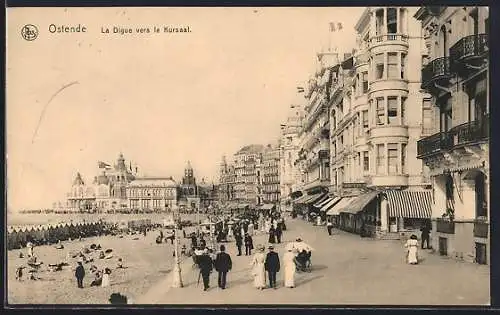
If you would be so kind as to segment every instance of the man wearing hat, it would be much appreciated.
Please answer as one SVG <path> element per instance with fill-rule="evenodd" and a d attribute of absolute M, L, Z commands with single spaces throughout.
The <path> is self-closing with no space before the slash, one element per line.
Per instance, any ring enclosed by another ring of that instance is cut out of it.
<path fill-rule="evenodd" d="M 268 273 L 269 283 L 270 287 L 276 289 L 276 273 L 280 271 L 280 266 L 279 255 L 275 252 L 274 251 L 274 246 L 271 245 L 268 247 L 269 251 L 266 257 L 265 264 L 265 269 Z"/>
<path fill-rule="evenodd" d="M 215 259 L 215 263 L 214 263 L 216 271 L 218 272 L 218 284 L 219 288 L 224 289 L 225 289 L 227 272 L 231 270 L 232 266 L 232 261 L 230 255 L 225 252 L 225 246 L 221 244 L 220 249 L 220 253 L 218 253 Z"/>
<path fill-rule="evenodd" d="M 244 244 L 245 242 L 245 252 L 246 256 L 251 255 L 251 251 L 254 247 L 253 246 L 253 240 L 251 236 L 247 233 L 245 233 Z"/>
<path fill-rule="evenodd" d="M 204 291 L 207 291 L 209 287 L 210 274 L 212 270 L 213 264 L 213 262 L 209 255 L 209 252 L 207 248 L 205 248 L 202 255 L 198 258 L 198 263 L 203 280 L 204 286 Z"/>
<path fill-rule="evenodd" d="M 78 264 L 75 271 L 75 276 L 77 280 L 77 284 L 78 288 L 83 288 L 83 279 L 85 275 L 85 270 L 81 261 L 78 261 Z"/>

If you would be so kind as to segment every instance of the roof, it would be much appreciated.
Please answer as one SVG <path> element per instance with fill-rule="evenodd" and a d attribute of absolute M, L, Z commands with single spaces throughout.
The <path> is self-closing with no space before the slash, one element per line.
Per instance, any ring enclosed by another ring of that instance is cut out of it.
<path fill-rule="evenodd" d="M 258 153 L 262 152 L 265 148 L 264 145 L 258 144 L 253 144 L 245 146 L 239 150 L 236 154 L 242 154 L 246 153 L 249 154 L 254 153 Z"/>
<path fill-rule="evenodd" d="M 148 186 L 167 187 L 176 187 L 177 185 L 175 181 L 174 181 L 172 177 L 149 177 L 145 178 L 137 178 L 131 182 L 130 181 L 129 186 Z"/>

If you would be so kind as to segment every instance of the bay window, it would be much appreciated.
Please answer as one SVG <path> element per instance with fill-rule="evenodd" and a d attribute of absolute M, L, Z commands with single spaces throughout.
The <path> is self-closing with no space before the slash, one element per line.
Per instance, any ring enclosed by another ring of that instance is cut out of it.
<path fill-rule="evenodd" d="M 384 77 L 384 55 L 383 53 L 381 54 L 376 54 L 374 59 L 375 69 L 375 78 L 376 80 L 385 78 Z"/>
<path fill-rule="evenodd" d="M 363 170 L 366 172 L 370 171 L 369 170 L 369 153 L 368 151 L 364 151 L 363 154 Z"/>
<path fill-rule="evenodd" d="M 400 78 L 402 79 L 406 79 L 406 74 L 405 70 L 406 60 L 407 56 L 406 53 L 401 53 L 401 73 Z"/>
<path fill-rule="evenodd" d="M 398 113 L 398 101 L 397 97 L 388 97 L 387 102 L 387 108 L 388 106 L 387 115 L 387 123 L 390 125 L 397 125 L 399 124 Z"/>
<path fill-rule="evenodd" d="M 405 97 L 401 97 L 401 123 L 402 125 L 406 125 L 407 124 L 406 119 L 406 102 L 407 98 Z"/>
<path fill-rule="evenodd" d="M 362 75 L 362 88 L 363 94 L 366 94 L 368 91 L 368 72 L 363 72 Z"/>
<path fill-rule="evenodd" d="M 376 149 L 377 147 L 377 168 L 376 170 L 377 174 L 384 174 L 385 170 L 385 145 L 383 144 L 377 144 Z"/>
<path fill-rule="evenodd" d="M 384 98 L 377 98 L 376 101 L 376 124 L 379 125 L 383 125 L 384 123 L 385 112 L 384 103 Z"/>
<path fill-rule="evenodd" d="M 362 113 L 362 117 L 363 131 L 366 132 L 366 131 L 369 127 L 369 122 L 368 110 L 363 110 Z"/>
<path fill-rule="evenodd" d="M 388 144 L 388 168 L 389 166 L 388 173 L 391 174 L 398 174 L 398 166 L 399 162 L 398 153 L 398 144 Z"/>
<path fill-rule="evenodd" d="M 406 149 L 407 151 L 407 145 L 403 143 L 402 145 L 401 143 L 401 160 L 402 172 L 403 174 L 407 174 L 407 165 L 406 160 L 407 154 Z"/>
<path fill-rule="evenodd" d="M 398 73 L 398 63 L 399 65 L 398 59 L 398 55 L 397 53 L 389 52 L 388 55 L 388 64 L 387 68 L 388 76 L 389 79 L 394 79 L 398 78 L 399 79 L 401 75 L 402 74 Z"/>

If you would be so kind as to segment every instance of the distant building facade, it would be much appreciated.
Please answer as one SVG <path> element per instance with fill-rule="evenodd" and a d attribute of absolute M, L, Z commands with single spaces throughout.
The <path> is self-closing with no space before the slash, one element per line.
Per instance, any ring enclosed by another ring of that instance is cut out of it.
<path fill-rule="evenodd" d="M 260 203 L 269 203 L 276 204 L 279 209 L 281 191 L 280 190 L 280 147 L 279 143 L 274 145 L 268 145 L 265 149 L 262 155 L 260 170 L 261 174 L 261 198 Z"/>
<path fill-rule="evenodd" d="M 171 211 L 177 209 L 178 189 L 177 184 L 172 177 L 165 178 L 151 177 L 147 177 L 143 178 L 137 178 L 128 184 L 126 190 L 129 203 L 129 207 L 132 211 L 137 210 L 142 212 L 146 211 L 165 212 Z"/>

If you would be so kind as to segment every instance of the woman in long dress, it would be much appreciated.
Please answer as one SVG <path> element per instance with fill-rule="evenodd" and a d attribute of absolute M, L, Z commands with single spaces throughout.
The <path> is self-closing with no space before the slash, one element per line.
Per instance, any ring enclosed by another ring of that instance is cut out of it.
<path fill-rule="evenodd" d="M 102 280 L 101 285 L 102 287 L 106 287 L 110 286 L 110 276 L 111 270 L 109 268 L 105 268 L 104 272 L 102 276 Z"/>
<path fill-rule="evenodd" d="M 416 264 L 418 264 L 418 241 L 416 236 L 412 235 L 407 241 L 405 245 L 405 247 L 407 250 L 407 263 L 415 265 Z"/>
<path fill-rule="evenodd" d="M 285 287 L 292 288 L 296 287 L 295 286 L 294 280 L 296 269 L 296 267 L 294 259 L 296 255 L 296 254 L 292 248 L 289 248 L 287 252 L 285 253 L 283 257 L 284 275 L 284 283 Z"/>
<path fill-rule="evenodd" d="M 251 263 L 252 269 L 252 274 L 254 278 L 254 287 L 259 288 L 257 289 L 263 290 L 266 286 L 266 282 L 265 267 L 264 265 L 266 257 L 264 253 L 265 248 L 262 246 L 260 246 L 258 251 L 254 256 Z"/>

